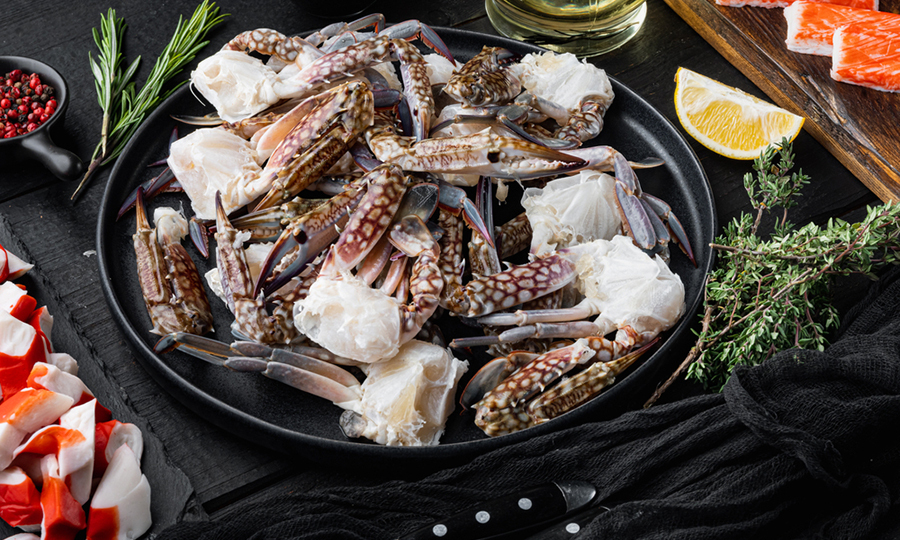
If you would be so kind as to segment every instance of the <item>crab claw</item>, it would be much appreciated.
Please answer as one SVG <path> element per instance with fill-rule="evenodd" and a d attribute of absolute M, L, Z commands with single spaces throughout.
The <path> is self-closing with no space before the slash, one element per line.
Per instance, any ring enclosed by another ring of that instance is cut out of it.
<path fill-rule="evenodd" d="M 225 362 L 224 366 L 236 371 L 257 372 L 267 377 L 300 390 L 336 403 L 341 403 L 359 399 L 360 393 L 358 380 L 354 385 L 346 386 L 327 376 L 302 368 L 276 361 L 266 361 L 266 359 L 238 357 L 229 359 Z"/>
<path fill-rule="evenodd" d="M 209 254 L 209 242 L 208 238 L 209 234 L 206 224 L 201 220 L 193 216 L 189 221 L 189 235 L 194 245 L 203 256 L 205 258 L 207 258 Z"/>
<path fill-rule="evenodd" d="M 362 183 L 348 185 L 343 192 L 330 199 L 296 221 L 291 222 L 275 242 L 269 254 L 261 267 L 254 293 L 257 297 L 262 290 L 265 296 L 278 289 L 298 274 L 320 253 L 338 237 L 338 230 L 344 228 L 350 219 L 350 212 L 360 203 L 366 192 Z M 270 280 L 275 268 L 290 251 L 298 249 L 295 259 L 274 278 Z"/>
<path fill-rule="evenodd" d="M 617 153 L 614 157 L 614 166 L 616 181 L 616 200 L 623 217 L 623 226 L 636 245 L 645 251 L 652 252 L 656 250 L 658 237 L 652 221 L 641 201 L 642 191 L 636 176 L 624 157 Z"/>
<path fill-rule="evenodd" d="M 653 210 L 655 214 L 665 221 L 668 228 L 678 245 L 696 268 L 697 265 L 693 251 L 685 230 L 680 221 L 672 211 L 670 206 L 662 200 L 652 195 L 645 193 L 643 197 L 644 202 Z"/>
<path fill-rule="evenodd" d="M 154 352 L 161 354 L 167 353 L 177 349 L 196 358 L 203 360 L 214 365 L 223 365 L 226 358 L 237 354 L 226 344 L 216 340 L 183 332 L 163 335 L 154 346 Z"/>
<path fill-rule="evenodd" d="M 134 207 L 136 203 L 138 190 L 143 190 L 143 194 L 144 198 L 148 199 L 153 197 L 169 188 L 173 182 L 177 181 L 172 170 L 168 167 L 158 175 L 140 184 L 125 200 L 123 204 L 118 211 L 116 220 L 120 219 L 127 211 Z"/>
<path fill-rule="evenodd" d="M 467 410 L 477 403 L 487 394 L 515 371 L 541 355 L 525 351 L 514 351 L 507 356 L 495 358 L 488 362 L 480 369 L 474 375 L 466 385 L 460 397 L 460 405 Z"/>
<path fill-rule="evenodd" d="M 444 181 L 439 181 L 440 191 L 439 206 L 455 215 L 462 213 L 463 218 L 467 225 L 481 234 L 492 248 L 494 247 L 493 231 L 487 226 L 477 206 L 467 196 L 465 191 Z"/>
<path fill-rule="evenodd" d="M 451 51 L 435 31 L 425 24 L 417 20 L 408 20 L 403 22 L 393 25 L 380 32 L 380 35 L 386 35 L 391 38 L 411 40 L 418 37 L 430 48 L 446 58 L 456 66 L 456 62 L 452 55 Z"/>

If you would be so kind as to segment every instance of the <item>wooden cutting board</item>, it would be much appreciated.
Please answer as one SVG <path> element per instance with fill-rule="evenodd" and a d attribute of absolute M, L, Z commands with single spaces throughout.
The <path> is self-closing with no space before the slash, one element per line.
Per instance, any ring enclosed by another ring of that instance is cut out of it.
<path fill-rule="evenodd" d="M 733 8 L 716 5 L 713 0 L 663 0 L 680 16 L 778 105 L 806 118 L 804 128 L 842 162 L 845 166 L 883 201 L 900 201 L 900 94 L 883 92 L 835 81 L 830 76 L 831 58 L 795 53 L 787 50 L 784 42 L 787 28 L 783 10 L 749 7 Z M 900 12 L 900 0 L 881 0 L 880 11 Z"/>

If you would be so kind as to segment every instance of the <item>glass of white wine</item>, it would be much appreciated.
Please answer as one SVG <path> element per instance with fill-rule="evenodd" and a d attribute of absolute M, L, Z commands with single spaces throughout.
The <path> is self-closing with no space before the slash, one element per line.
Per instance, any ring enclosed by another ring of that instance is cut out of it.
<path fill-rule="evenodd" d="M 632 38 L 639 30 L 646 16 L 646 0 L 485 0 L 486 11 L 495 29 L 504 36 L 536 44 L 558 52 L 571 52 L 580 57 L 594 56 L 608 52 L 620 46 Z"/>

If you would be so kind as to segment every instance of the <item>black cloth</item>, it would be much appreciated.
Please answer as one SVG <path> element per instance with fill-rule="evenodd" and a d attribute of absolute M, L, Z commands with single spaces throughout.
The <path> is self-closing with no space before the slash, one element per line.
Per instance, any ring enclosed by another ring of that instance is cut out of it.
<path fill-rule="evenodd" d="M 617 504 L 594 520 L 576 538 L 693 540 L 708 539 L 832 538 L 839 539 L 900 538 L 900 346 L 900 281 L 895 271 L 884 278 L 846 318 L 839 339 L 823 352 L 800 350 L 782 351 L 760 367 L 737 369 L 721 394 L 703 395 L 542 436 L 482 456 L 465 465 L 441 471 L 415 482 L 395 481 L 372 487 L 344 487 L 284 495 L 257 505 L 228 521 L 178 524 L 160 533 L 158 540 L 191 539 L 392 539 L 473 504 L 550 480 L 588 480 L 598 487 L 600 496 Z"/>

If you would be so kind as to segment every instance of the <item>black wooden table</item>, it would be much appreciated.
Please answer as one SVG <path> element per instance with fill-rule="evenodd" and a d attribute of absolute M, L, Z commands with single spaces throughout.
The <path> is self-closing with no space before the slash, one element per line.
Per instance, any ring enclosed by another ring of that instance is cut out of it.
<path fill-rule="evenodd" d="M 56 348 L 78 359 L 81 377 L 118 420 L 138 424 L 145 436 L 144 470 L 153 489 L 153 532 L 181 520 L 213 519 L 237 512 L 256 499 L 297 490 L 336 485 L 372 485 L 394 478 L 412 478 L 424 471 L 332 467 L 310 462 L 299 455 L 283 456 L 214 427 L 170 396 L 141 366 L 110 315 L 100 287 L 95 250 L 96 217 L 109 169 L 100 173 L 76 204 L 69 200 L 75 185 L 60 182 L 35 162 L 16 164 L 3 161 L 0 166 L 0 243 L 36 266 L 22 282 L 56 318 L 53 337 Z M 67 79 L 72 95 L 64 129 L 55 141 L 88 161 L 99 134 L 100 115 L 87 56 L 96 52 L 91 33 L 111 3 L 92 0 L 69 2 L 6 0 L 0 18 L 0 55 L 30 56 L 54 66 Z M 675 70 L 681 65 L 760 96 L 766 97 L 678 17 L 662 0 L 649 0 L 647 21 L 635 39 L 615 52 L 590 60 L 639 93 L 677 126 L 673 101 Z M 863 205 L 879 201 L 817 142 L 804 132 L 795 141 L 796 160 L 813 179 L 790 216 L 795 223 L 821 222 L 832 216 L 854 216 Z M 141 54 L 144 59 L 137 80 L 142 81 L 167 41 L 179 16 L 188 17 L 197 3 L 191 0 L 156 2 L 129 0 L 112 5 L 128 24 L 125 50 L 130 60 Z M 288 33 L 314 29 L 333 21 L 310 13 L 301 2 L 278 0 L 227 0 L 218 4 L 230 17 L 211 34 L 211 43 L 202 54 L 210 54 L 235 35 L 250 28 L 269 27 Z M 377 1 L 369 10 L 383 12 L 389 22 L 417 18 L 433 26 L 447 26 L 494 34 L 481 0 L 446 0 L 442 2 L 390 2 Z M 720 225 L 750 208 L 741 180 L 751 164 L 717 156 L 689 138 L 707 173 L 713 191 Z M 700 391 L 683 382 L 670 390 L 665 399 L 671 400 Z M 843 309 L 853 298 L 845 292 L 835 299 Z M 3 523 L 0 533 L 12 531 Z"/>

